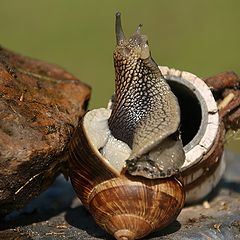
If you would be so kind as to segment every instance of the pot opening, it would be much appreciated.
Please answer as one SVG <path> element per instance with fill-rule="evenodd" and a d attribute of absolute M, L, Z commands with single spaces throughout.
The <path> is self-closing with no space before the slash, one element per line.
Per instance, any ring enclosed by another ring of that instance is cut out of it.
<path fill-rule="evenodd" d="M 185 146 L 190 143 L 197 134 L 200 128 L 201 124 L 202 116 L 202 112 L 200 103 L 197 97 L 194 93 L 194 91 L 179 81 L 167 80 L 168 84 L 170 85 L 171 89 L 177 98 L 180 106 L 181 114 L 181 123 L 180 128 L 183 145 Z"/>

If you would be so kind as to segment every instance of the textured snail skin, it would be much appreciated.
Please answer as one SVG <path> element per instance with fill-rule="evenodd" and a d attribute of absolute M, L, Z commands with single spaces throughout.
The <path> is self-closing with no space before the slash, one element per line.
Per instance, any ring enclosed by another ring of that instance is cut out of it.
<path fill-rule="evenodd" d="M 163 77 L 157 65 L 151 57 L 146 35 L 140 35 L 140 26 L 128 41 L 126 40 L 122 31 L 120 16 L 118 13 L 116 21 L 116 25 L 117 45 L 114 54 L 114 62 L 116 79 L 115 82 L 115 97 L 111 115 L 109 119 L 109 127 L 113 136 L 118 139 L 128 144 L 132 151 L 128 161 L 127 160 L 128 171 L 133 175 L 140 175 L 149 178 L 157 178 L 166 177 L 175 174 L 179 169 L 183 163 L 185 158 L 182 143 L 179 137 L 180 111 L 177 99 Z M 161 149 L 161 144 L 165 145 Z M 156 146 L 159 150 L 154 150 Z M 155 152 L 150 154 L 153 149 Z"/>
<path fill-rule="evenodd" d="M 153 180 L 140 177 L 131 176 L 125 173 L 120 174 L 114 170 L 97 150 L 95 146 L 89 141 L 83 124 L 84 119 L 83 117 L 72 139 L 69 147 L 70 161 L 70 176 L 74 189 L 84 205 L 91 213 L 98 224 L 117 239 L 123 239 L 127 240 L 140 238 L 145 236 L 151 232 L 161 229 L 176 219 L 184 204 L 185 198 L 185 193 L 181 182 L 175 177 Z"/>

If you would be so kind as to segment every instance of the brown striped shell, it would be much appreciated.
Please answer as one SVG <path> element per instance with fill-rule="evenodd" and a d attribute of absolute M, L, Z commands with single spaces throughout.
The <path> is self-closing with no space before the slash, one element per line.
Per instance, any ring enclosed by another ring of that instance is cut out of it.
<path fill-rule="evenodd" d="M 140 238 L 145 236 L 151 232 L 158 230 L 166 226 L 176 219 L 184 204 L 185 200 L 185 195 L 182 183 L 175 177 L 163 179 L 153 180 L 140 177 L 133 177 L 124 172 L 120 173 L 112 166 L 106 158 L 104 158 L 88 136 L 88 132 L 85 121 L 86 117 L 81 120 L 78 128 L 75 132 L 70 145 L 70 175 L 73 187 L 84 205 L 90 212 L 98 224 L 117 239 L 123 239 L 127 240 Z M 88 112 L 86 115 L 92 113 Z"/>

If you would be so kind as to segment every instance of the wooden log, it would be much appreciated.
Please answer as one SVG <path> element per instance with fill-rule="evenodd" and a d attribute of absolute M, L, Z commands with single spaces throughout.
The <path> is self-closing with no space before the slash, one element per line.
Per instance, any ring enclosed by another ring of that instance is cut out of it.
<path fill-rule="evenodd" d="M 13 210 L 20 208 L 48 187 L 59 173 L 65 171 L 66 151 L 66 147 L 73 131 L 86 108 L 90 95 L 90 88 L 86 85 L 82 83 L 74 76 L 58 66 L 50 64 L 19 55 L 8 50 L 0 48 L 0 215 L 6 214 Z"/>
<path fill-rule="evenodd" d="M 226 129 L 229 130 L 229 129 L 236 130 L 240 128 L 240 77 L 235 73 L 231 71 L 221 73 L 211 77 L 205 79 L 206 84 L 212 89 L 215 99 L 219 104 L 219 114 L 221 118 L 221 119 L 224 123 Z"/>
<path fill-rule="evenodd" d="M 238 88 L 240 84 L 240 80 L 238 75 L 234 72 L 232 71 L 228 71 L 226 72 L 220 73 L 214 76 L 209 77 L 204 80 L 211 89 L 213 91 L 217 92 L 222 91 L 228 88 Z"/>

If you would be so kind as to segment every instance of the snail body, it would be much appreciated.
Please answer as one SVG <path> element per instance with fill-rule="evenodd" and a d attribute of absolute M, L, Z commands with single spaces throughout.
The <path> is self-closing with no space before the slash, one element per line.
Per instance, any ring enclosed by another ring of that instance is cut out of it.
<path fill-rule="evenodd" d="M 221 139 L 218 129 L 219 123 L 216 104 L 209 89 L 194 75 L 162 67 L 158 67 L 151 57 L 146 37 L 140 34 L 140 26 L 134 35 L 127 41 L 122 30 L 119 13 L 116 13 L 116 29 L 117 45 L 114 55 L 114 60 L 116 76 L 116 86 L 115 95 L 109 104 L 108 108 L 95 109 L 86 113 L 81 120 L 70 142 L 69 151 L 70 178 L 76 192 L 83 204 L 91 213 L 98 224 L 117 239 L 126 240 L 142 238 L 151 232 L 161 229 L 174 221 L 187 201 L 194 202 L 206 196 L 219 180 L 224 168 L 220 157 L 210 153 L 210 160 L 204 158 L 208 149 L 216 139 Z M 200 91 L 195 90 L 194 94 L 187 95 L 197 102 L 192 108 L 197 108 L 198 100 L 202 98 L 201 92 L 207 92 L 205 101 L 210 104 L 201 106 L 193 116 L 202 120 L 194 122 L 193 130 L 185 135 L 185 130 L 180 134 L 180 123 L 189 127 L 187 121 L 180 116 L 180 108 L 185 114 L 184 104 L 187 98 L 184 92 L 177 97 L 172 93 L 173 84 L 188 91 L 195 89 L 200 81 Z M 212 137 L 207 136 L 210 130 Z"/>
<path fill-rule="evenodd" d="M 116 14 L 116 31 L 117 45 L 114 53 L 115 79 L 115 95 L 111 114 L 108 122 L 110 131 L 114 137 L 128 144 L 131 149 L 131 153 L 126 162 L 128 171 L 133 175 L 139 175 L 149 178 L 158 178 L 170 176 L 178 172 L 185 159 L 182 143 L 178 130 L 180 122 L 180 109 L 177 99 L 166 82 L 158 66 L 151 57 L 147 37 L 140 33 L 141 24 L 136 31 L 129 39 L 125 38 L 121 25 L 120 14 Z"/>

